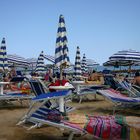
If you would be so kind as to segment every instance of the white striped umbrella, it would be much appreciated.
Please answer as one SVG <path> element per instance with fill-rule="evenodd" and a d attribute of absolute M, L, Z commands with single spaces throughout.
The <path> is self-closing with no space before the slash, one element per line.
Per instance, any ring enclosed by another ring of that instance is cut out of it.
<path fill-rule="evenodd" d="M 39 56 L 37 62 L 36 68 L 35 72 L 40 73 L 38 74 L 44 73 L 45 70 L 44 57 L 43 51 L 42 51 Z"/>
<path fill-rule="evenodd" d="M 77 48 L 75 60 L 75 69 L 74 67 L 75 71 L 75 78 L 78 80 L 81 76 L 82 73 L 81 68 L 81 60 L 80 53 L 80 49 L 77 45 Z"/>
<path fill-rule="evenodd" d="M 58 68 L 59 67 L 63 65 L 70 65 L 68 53 L 67 41 L 66 32 L 65 23 L 63 15 L 60 15 L 59 20 L 59 24 L 57 34 L 56 44 L 55 53 L 55 64 Z"/>
<path fill-rule="evenodd" d="M 86 57 L 84 53 L 83 55 L 82 62 L 81 66 L 82 74 L 87 74 L 88 72 L 87 68 Z"/>
<path fill-rule="evenodd" d="M 0 52 L 0 69 L 3 73 L 4 72 L 8 71 L 8 65 L 7 56 L 6 47 L 5 38 L 3 38 L 1 43 Z"/>
<path fill-rule="evenodd" d="M 8 54 L 7 56 L 8 60 L 8 64 L 11 65 L 23 67 L 28 67 L 29 65 L 28 61 L 23 57 L 20 56 L 16 54 Z"/>
<path fill-rule="evenodd" d="M 113 60 L 126 61 L 134 61 L 132 62 L 140 61 L 140 52 L 133 50 L 125 50 L 123 51 L 119 51 L 113 55 L 108 59 Z"/>
<path fill-rule="evenodd" d="M 63 15 L 60 15 L 59 20 L 59 24 L 57 32 L 56 46 L 55 51 L 55 65 L 56 67 L 60 67 L 60 79 L 62 79 L 62 68 L 63 68 L 70 65 L 70 62 L 68 54 L 67 40 L 66 33 L 65 21 Z"/>
<path fill-rule="evenodd" d="M 109 66 L 117 66 L 115 65 L 122 66 L 129 66 L 133 65 L 138 64 L 139 61 L 140 63 L 140 52 L 133 50 L 122 50 L 124 51 L 119 51 L 111 56 L 110 58 L 109 56 L 109 61 L 105 62 L 103 65 L 107 66 L 111 65 Z"/>

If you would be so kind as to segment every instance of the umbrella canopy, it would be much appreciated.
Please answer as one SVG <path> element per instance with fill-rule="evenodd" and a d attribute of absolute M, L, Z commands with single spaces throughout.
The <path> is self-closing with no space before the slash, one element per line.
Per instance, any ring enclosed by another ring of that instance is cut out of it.
<path fill-rule="evenodd" d="M 82 74 L 87 74 L 88 73 L 87 66 L 86 57 L 84 53 L 83 55 L 82 62 L 81 66 Z"/>
<path fill-rule="evenodd" d="M 44 58 L 53 63 L 55 63 L 55 57 L 50 55 L 45 55 L 44 53 Z"/>
<path fill-rule="evenodd" d="M 58 68 L 59 67 L 63 65 L 70 65 L 70 63 L 68 53 L 67 41 L 66 32 L 65 23 L 63 15 L 60 15 L 59 20 L 59 24 L 57 34 L 56 44 L 55 53 L 55 64 Z"/>
<path fill-rule="evenodd" d="M 40 73 L 44 73 L 45 67 L 44 60 L 44 56 L 43 51 L 42 51 L 39 56 L 37 61 L 36 70 L 35 71 L 40 74 Z"/>
<path fill-rule="evenodd" d="M 11 65 L 23 67 L 28 67 L 29 65 L 28 61 L 23 57 L 20 56 L 16 54 L 8 54 L 7 56 L 9 65 Z"/>
<path fill-rule="evenodd" d="M 122 50 L 124 51 L 119 51 L 111 56 L 110 58 L 109 56 L 109 61 L 108 61 L 103 64 L 105 66 L 126 66 L 137 65 L 140 61 L 140 52 L 133 50 Z"/>
<path fill-rule="evenodd" d="M 7 56 L 6 47 L 5 38 L 3 38 L 1 43 L 0 52 L 0 70 L 3 72 L 8 71 L 8 63 Z"/>
<path fill-rule="evenodd" d="M 81 62 L 80 53 L 80 49 L 77 45 L 77 48 L 75 60 L 75 69 L 74 67 L 75 71 L 75 78 L 77 79 L 81 77 L 81 72 L 82 74 L 81 67 Z"/>

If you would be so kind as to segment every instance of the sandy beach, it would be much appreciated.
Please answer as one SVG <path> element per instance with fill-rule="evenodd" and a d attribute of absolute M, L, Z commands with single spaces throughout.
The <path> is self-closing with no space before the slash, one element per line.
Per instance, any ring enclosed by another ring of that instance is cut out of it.
<path fill-rule="evenodd" d="M 20 126 L 16 126 L 16 124 L 21 117 L 25 114 L 28 109 L 27 107 L 22 107 L 18 105 L 20 104 L 16 104 L 16 105 L 8 107 L 2 107 L 1 105 L 0 112 L 0 140 L 51 140 L 65 140 L 68 138 L 63 136 L 62 131 L 61 131 L 58 129 L 50 126 L 46 126 L 39 129 L 33 129 L 29 131 L 28 131 L 24 128 Z M 88 100 L 84 101 L 80 104 L 77 102 L 75 101 L 68 103 L 72 106 L 76 107 L 76 110 L 72 112 L 74 113 L 81 114 L 89 114 L 112 115 L 112 104 L 110 103 L 102 97 L 98 96 L 97 95 L 97 99 L 95 100 L 93 95 L 89 95 L 91 96 L 88 96 Z M 124 110 L 120 111 L 116 111 L 117 114 L 136 116 L 140 116 L 140 111 L 138 110 L 128 110 L 122 111 Z M 84 140 L 93 140 L 93 136 L 86 134 L 88 135 L 85 135 L 80 137 L 76 137 L 73 139 Z"/>

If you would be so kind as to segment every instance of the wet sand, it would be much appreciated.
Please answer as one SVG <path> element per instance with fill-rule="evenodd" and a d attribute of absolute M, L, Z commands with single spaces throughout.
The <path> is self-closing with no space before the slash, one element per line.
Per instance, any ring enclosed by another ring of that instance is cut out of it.
<path fill-rule="evenodd" d="M 0 140 L 66 140 L 67 138 L 68 137 L 64 137 L 62 131 L 54 127 L 48 126 L 43 127 L 38 129 L 33 129 L 29 131 L 24 128 L 20 126 L 16 126 L 16 124 L 21 117 L 25 114 L 28 109 L 27 107 L 22 107 L 18 104 L 17 104 L 14 106 L 6 107 L 8 106 L 2 107 L 1 105 L 0 112 Z M 72 106 L 76 107 L 76 110 L 72 112 L 74 113 L 81 114 L 89 114 L 112 115 L 112 103 L 108 102 L 108 101 L 103 99 L 103 97 L 99 97 L 98 95 L 96 101 L 92 95 L 90 96 L 88 96 L 88 100 L 84 101 L 80 104 L 79 103 L 75 101 L 68 103 L 69 104 Z M 140 111 L 138 110 L 129 110 L 125 111 L 121 110 L 123 111 L 116 111 L 117 114 L 128 115 L 140 116 Z M 93 140 L 93 136 L 86 134 L 88 135 L 86 135 L 79 137 L 74 137 L 75 140 Z M 95 137 L 94 140 L 96 140 Z"/>

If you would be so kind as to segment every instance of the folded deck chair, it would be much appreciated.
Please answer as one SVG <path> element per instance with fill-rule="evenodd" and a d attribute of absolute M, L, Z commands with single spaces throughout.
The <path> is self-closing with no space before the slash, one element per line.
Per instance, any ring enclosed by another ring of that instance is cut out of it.
<path fill-rule="evenodd" d="M 73 114 L 75 115 L 69 114 L 67 116 L 63 116 L 59 110 L 55 108 L 48 108 L 43 106 L 45 105 L 43 105 L 38 108 L 36 108 L 34 112 L 29 116 L 32 121 L 32 122 L 36 122 L 36 125 L 40 126 L 41 125 L 49 125 L 54 127 L 66 129 L 70 131 L 69 140 L 72 140 L 74 134 L 77 133 L 84 134 L 88 133 L 92 135 L 97 138 L 101 139 L 101 138 L 105 139 L 118 140 L 127 140 L 129 136 L 129 128 L 124 121 L 125 120 L 123 117 L 119 116 L 105 116 L 83 115 L 85 116 L 79 115 Z M 61 96 L 66 96 L 70 94 L 69 91 L 63 91 L 59 92 L 55 92 L 53 93 L 54 95 L 51 93 L 41 95 L 37 97 L 32 100 L 34 102 L 38 102 L 55 98 L 59 98 Z M 27 130 L 34 128 L 34 126 L 29 129 Z M 34 104 L 34 106 L 33 109 L 35 106 Z"/>
<path fill-rule="evenodd" d="M 124 107 L 132 107 L 138 105 L 140 105 L 140 98 L 138 98 L 128 97 L 120 93 L 120 92 L 113 89 L 107 89 L 103 90 L 97 90 L 97 93 L 107 98 L 107 99 L 115 104 L 113 111 L 113 113 L 114 113 L 117 106 Z"/>
<path fill-rule="evenodd" d="M 30 127 L 32 128 L 28 128 L 30 129 L 36 127 L 40 127 L 41 125 L 41 124 L 35 121 L 34 120 L 33 118 L 34 114 L 39 114 L 37 115 L 45 114 L 45 112 L 49 109 L 54 109 L 59 110 L 59 106 L 57 102 L 58 99 L 62 97 L 66 98 L 68 96 L 71 94 L 71 91 L 67 90 L 63 91 L 56 92 L 44 93 L 43 95 L 43 93 L 39 95 L 35 98 L 32 99 L 32 105 L 31 105 L 29 110 L 28 111 L 22 118 L 18 123 L 18 125 L 24 124 L 28 122 L 34 123 L 32 124 L 34 125 Z M 75 109 L 74 107 L 66 106 L 64 103 L 65 113 L 66 113 L 71 111 Z"/>

